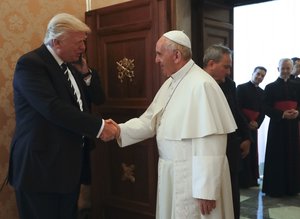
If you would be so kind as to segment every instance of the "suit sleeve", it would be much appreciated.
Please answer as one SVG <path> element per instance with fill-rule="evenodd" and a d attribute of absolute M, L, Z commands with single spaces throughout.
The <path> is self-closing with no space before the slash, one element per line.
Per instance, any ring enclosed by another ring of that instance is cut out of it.
<path fill-rule="evenodd" d="M 83 79 L 83 75 L 81 73 L 77 72 L 78 75 L 79 73 L 84 89 L 85 87 L 85 94 L 88 102 L 97 105 L 103 104 L 105 102 L 106 96 L 105 98 L 105 93 L 102 87 L 102 84 L 100 79 L 99 74 L 95 69 L 91 70 L 91 80 L 89 85 L 86 84 Z M 74 70 L 75 71 L 76 71 L 75 67 Z"/>
<path fill-rule="evenodd" d="M 120 147 L 124 147 L 144 140 L 150 138 L 154 136 L 156 132 L 155 128 L 151 123 L 153 119 L 153 112 L 154 104 L 152 103 L 144 113 L 138 118 L 134 118 L 127 121 L 126 123 L 120 124 L 121 133 L 120 134 L 120 138 L 118 139 L 118 143 Z"/>
<path fill-rule="evenodd" d="M 63 83 L 63 75 L 61 74 L 59 66 L 49 65 L 38 56 L 31 53 L 30 55 L 24 56 L 18 61 L 15 72 L 13 85 L 14 87 L 16 100 L 26 104 L 22 107 L 32 108 L 40 116 L 52 123 L 75 133 L 95 138 L 102 124 L 102 119 L 89 113 L 81 112 L 76 105 L 71 102 L 69 95 Z M 22 104 L 17 104 L 18 108 L 22 106 Z M 17 108 L 15 110 L 23 110 Z"/>

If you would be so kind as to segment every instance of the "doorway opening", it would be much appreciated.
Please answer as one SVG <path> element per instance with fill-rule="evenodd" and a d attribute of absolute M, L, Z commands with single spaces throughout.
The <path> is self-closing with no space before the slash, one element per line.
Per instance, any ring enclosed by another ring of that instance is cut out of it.
<path fill-rule="evenodd" d="M 260 85 L 264 90 L 265 85 L 276 80 L 279 74 L 277 70 L 278 63 L 281 58 L 285 58 L 300 57 L 300 30 L 298 21 L 300 20 L 300 0 L 278 0 L 244 6 L 234 7 L 234 79 L 237 85 L 243 83 L 248 82 L 251 78 L 252 73 L 255 67 L 260 65 L 267 68 L 267 74 L 264 80 Z M 262 177 L 264 161 L 269 118 L 266 117 L 258 132 L 258 148 L 259 158 L 260 174 Z"/>

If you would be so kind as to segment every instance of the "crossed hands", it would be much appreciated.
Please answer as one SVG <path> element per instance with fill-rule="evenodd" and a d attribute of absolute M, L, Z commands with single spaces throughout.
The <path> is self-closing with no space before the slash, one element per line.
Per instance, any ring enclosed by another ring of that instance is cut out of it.
<path fill-rule="evenodd" d="M 105 124 L 101 134 L 100 136 L 101 140 L 106 141 L 104 142 L 110 141 L 114 139 L 115 139 L 119 138 L 120 134 L 120 128 L 118 124 L 114 121 L 111 119 L 107 119 L 106 121 L 105 119 Z"/>
<path fill-rule="evenodd" d="M 255 121 L 250 121 L 248 125 L 248 127 L 252 130 L 257 130 L 258 128 L 258 123 Z"/>
<path fill-rule="evenodd" d="M 299 111 L 294 109 L 289 109 L 291 110 L 287 110 L 283 112 L 283 114 L 282 118 L 287 119 L 294 119 L 298 117 L 299 113 Z"/>

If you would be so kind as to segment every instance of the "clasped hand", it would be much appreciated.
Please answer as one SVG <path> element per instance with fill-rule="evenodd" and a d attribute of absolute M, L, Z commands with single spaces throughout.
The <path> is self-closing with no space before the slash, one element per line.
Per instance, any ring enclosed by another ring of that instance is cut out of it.
<path fill-rule="evenodd" d="M 120 135 L 120 128 L 118 124 L 114 121 L 111 119 L 107 119 L 109 120 L 105 120 L 105 124 L 101 134 L 100 136 L 101 140 L 105 141 L 105 142 L 118 138 Z"/>
<path fill-rule="evenodd" d="M 293 119 L 297 118 L 299 114 L 298 110 L 292 109 L 288 110 L 287 110 L 283 112 L 283 118 L 286 119 Z"/>

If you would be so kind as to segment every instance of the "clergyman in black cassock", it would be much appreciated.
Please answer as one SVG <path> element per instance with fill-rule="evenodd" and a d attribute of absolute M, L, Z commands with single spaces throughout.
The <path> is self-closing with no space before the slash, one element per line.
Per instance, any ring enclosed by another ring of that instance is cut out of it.
<path fill-rule="evenodd" d="M 275 197 L 279 197 L 287 195 L 295 195 L 300 192 L 300 158 L 299 131 L 298 123 L 299 119 L 300 93 L 299 86 L 296 81 L 288 79 L 292 68 L 292 64 L 290 59 L 281 59 L 278 68 L 281 76 L 275 81 L 269 84 L 265 88 L 265 105 L 266 113 L 270 118 L 266 148 L 264 174 L 262 191 L 267 195 Z"/>
<path fill-rule="evenodd" d="M 258 146 L 257 131 L 261 125 L 265 117 L 263 109 L 263 100 L 264 90 L 258 86 L 263 80 L 266 74 L 266 69 L 261 66 L 256 66 L 252 74 L 252 77 L 250 81 L 243 84 L 237 85 L 237 98 L 240 109 L 246 118 L 249 126 L 252 139 L 253 140 L 250 147 L 250 151 L 248 155 L 242 161 L 241 166 L 241 170 L 239 174 L 239 182 L 241 188 L 247 188 L 253 186 L 257 186 L 258 184 L 259 175 Z"/>

